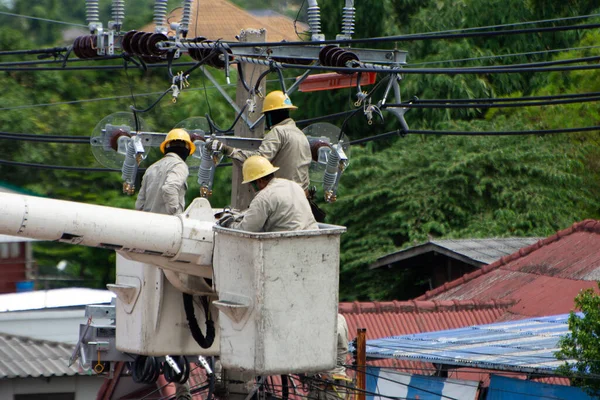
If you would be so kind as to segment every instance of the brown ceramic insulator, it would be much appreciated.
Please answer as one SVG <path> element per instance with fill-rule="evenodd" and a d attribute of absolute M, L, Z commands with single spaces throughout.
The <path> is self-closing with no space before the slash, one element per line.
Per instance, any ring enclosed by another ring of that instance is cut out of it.
<path fill-rule="evenodd" d="M 338 49 L 338 47 L 334 45 L 328 45 L 324 47 L 319 51 L 319 60 L 322 66 L 323 65 L 327 65 L 326 60 L 326 56 L 329 51 L 336 49 Z"/>
<path fill-rule="evenodd" d="M 118 139 L 123 136 L 131 137 L 131 134 L 121 129 L 116 129 L 112 134 L 110 138 L 110 143 L 109 141 L 110 147 L 115 151 L 119 150 L 118 149 Z"/>
<path fill-rule="evenodd" d="M 329 145 L 324 141 L 320 140 L 316 140 L 310 144 L 311 153 L 312 159 L 313 161 L 317 162 L 318 160 L 319 149 L 323 147 L 329 147 Z"/>
<path fill-rule="evenodd" d="M 74 42 L 72 48 L 73 53 L 79 58 L 84 58 L 81 52 L 80 46 L 79 42 L 80 44 L 81 35 L 74 40 Z"/>
<path fill-rule="evenodd" d="M 122 48 L 126 53 L 133 54 L 133 51 L 131 47 L 131 42 L 133 35 L 138 32 L 136 30 L 133 30 L 126 32 L 122 40 Z"/>
<path fill-rule="evenodd" d="M 143 36 L 147 34 L 144 32 L 139 31 L 134 34 L 131 39 L 130 43 L 130 47 L 132 51 L 131 55 L 132 54 L 137 55 L 143 55 L 142 49 L 140 47 L 140 43 Z"/>
<path fill-rule="evenodd" d="M 160 56 L 166 54 L 168 50 L 158 48 L 157 44 L 160 42 L 167 41 L 168 37 L 162 33 L 154 33 L 149 36 L 146 41 L 146 48 L 149 55 L 154 56 Z"/>

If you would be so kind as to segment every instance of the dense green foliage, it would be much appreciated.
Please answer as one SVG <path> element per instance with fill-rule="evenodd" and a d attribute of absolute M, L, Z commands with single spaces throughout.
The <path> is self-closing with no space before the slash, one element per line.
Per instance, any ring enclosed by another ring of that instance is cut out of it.
<path fill-rule="evenodd" d="M 583 314 L 582 318 L 571 311 L 568 321 L 570 334 L 562 338 L 559 343 L 560 350 L 555 354 L 558 360 L 565 360 L 564 364 L 559 367 L 559 372 L 570 379 L 572 385 L 584 388 L 592 396 L 600 396 L 600 383 L 597 378 L 600 373 L 600 347 L 598 343 L 598 337 L 600 333 L 600 296 L 590 288 L 579 293 L 575 300 L 575 305 Z"/>
<path fill-rule="evenodd" d="M 353 147 L 350 166 L 343 177 L 337 203 L 322 206 L 329 212 L 328 222 L 349 227 L 342 239 L 341 299 L 407 299 L 419 294 L 420 275 L 368 269 L 370 263 L 384 254 L 435 237 L 544 236 L 584 218 L 597 218 L 600 189 L 600 136 L 596 132 L 555 136 L 420 136 L 394 137 Z M 101 119 L 115 112 L 127 111 L 134 102 L 129 94 L 152 93 L 134 100 L 139 109 L 151 104 L 170 84 L 165 70 L 141 71 L 132 67 L 125 71 L 0 72 L 2 131 L 46 134 L 89 135 Z M 452 1 L 385 0 L 374 2 L 357 1 L 356 37 L 373 37 L 477 27 L 588 14 L 594 11 L 594 2 L 468 0 Z M 407 49 L 409 62 L 415 66 L 446 67 L 511 64 L 598 55 L 600 36 L 583 30 L 544 34 L 379 43 L 362 47 Z M 404 74 L 402 81 L 402 98 L 444 99 L 527 96 L 600 91 L 600 78 L 596 70 L 565 72 L 514 74 Z M 570 105 L 503 109 L 411 109 L 405 116 L 411 128 L 478 132 L 562 128 L 600 125 L 600 116 L 596 102 Z M 49 197 L 131 208 L 135 199 L 121 194 L 120 174 L 38 169 L 0 165 L 1 180 Z M 210 113 L 219 126 L 229 126 L 236 114 L 198 70 L 190 77 L 191 86 L 174 105 L 167 97 L 142 117 L 153 131 L 167 131 L 184 119 Z M 69 261 L 65 273 L 89 286 L 100 287 L 114 279 L 114 256 L 107 251 L 47 243 L 35 246 L 40 272 L 51 274 L 59 260 Z M 0 160 L 91 167 L 99 167 L 87 145 L 5 141 L 0 148 Z M 1 15 L 0 46 L 4 50 L 66 45 L 61 36 L 69 26 Z M 299 107 L 296 120 L 353 109 L 356 88 L 291 96 Z M 34 7 L 29 1 L 16 0 L 10 12 L 85 25 L 84 1 L 38 1 Z M 400 128 L 397 120 L 389 112 L 370 126 L 360 111 L 351 118 L 333 121 L 353 140 Z M 323 30 L 329 40 L 339 33 L 343 1 L 320 0 Z M 126 29 L 140 27 L 152 19 L 152 0 L 127 0 Z M 229 205 L 231 168 L 219 168 L 211 202 L 215 207 Z M 255 1 L 235 1 L 245 8 L 271 7 L 294 17 L 303 1 Z M 188 203 L 198 192 L 194 177 L 189 177 Z M 578 51 L 547 53 L 539 51 L 582 46 Z M 67 102 L 120 96 L 116 99 L 71 104 Z M 110 15 L 109 4 L 101 3 L 103 17 Z M 373 100 L 380 100 L 385 86 L 376 89 Z M 0 62 L 25 59 L 17 56 L 3 56 Z M 159 156 L 156 151 L 145 162 L 145 167 Z M 301 71 L 285 71 L 287 77 L 297 76 Z M 211 71 L 224 83 L 222 71 Z M 277 83 L 271 82 L 268 89 L 276 89 Z M 233 86 L 226 89 L 234 97 Z"/>

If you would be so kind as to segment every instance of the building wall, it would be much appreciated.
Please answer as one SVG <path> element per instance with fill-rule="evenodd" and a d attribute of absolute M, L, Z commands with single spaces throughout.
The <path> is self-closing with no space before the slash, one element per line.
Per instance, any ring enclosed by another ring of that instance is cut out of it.
<path fill-rule="evenodd" d="M 9 334 L 65 343 L 73 344 L 77 343 L 79 336 L 79 325 L 87 322 L 85 315 L 85 306 L 80 308 L 65 310 L 47 310 L 17 311 L 0 313 L 0 332 Z M 107 322 L 107 320 L 94 320 L 94 323 L 98 323 Z"/>
<path fill-rule="evenodd" d="M 12 293 L 16 292 L 16 283 L 27 279 L 27 250 L 28 243 L 22 242 L 0 242 L 0 293 Z"/>
<path fill-rule="evenodd" d="M 0 380 L 0 399 L 5 400 L 13 400 L 15 395 L 34 394 L 39 394 L 39 400 L 44 399 L 44 394 L 57 393 L 75 393 L 75 400 L 84 400 L 95 399 L 98 391 L 103 382 L 103 377 L 79 375 L 81 376 L 72 376 L 29 378 L 17 378 Z"/>

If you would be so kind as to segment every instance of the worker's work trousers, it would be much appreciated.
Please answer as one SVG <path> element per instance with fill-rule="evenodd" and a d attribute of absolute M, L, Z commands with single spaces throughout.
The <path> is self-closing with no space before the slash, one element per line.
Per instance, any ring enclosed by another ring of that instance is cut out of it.
<path fill-rule="evenodd" d="M 309 386 L 309 392 L 307 396 L 309 400 L 345 400 L 350 398 L 351 390 L 351 382 L 344 380 L 335 379 L 327 382 L 311 382 Z"/>
<path fill-rule="evenodd" d="M 192 400 L 192 396 L 190 392 L 190 387 L 188 383 L 186 382 L 185 384 L 181 384 L 175 383 L 176 393 L 176 395 L 175 399 L 178 400 Z"/>

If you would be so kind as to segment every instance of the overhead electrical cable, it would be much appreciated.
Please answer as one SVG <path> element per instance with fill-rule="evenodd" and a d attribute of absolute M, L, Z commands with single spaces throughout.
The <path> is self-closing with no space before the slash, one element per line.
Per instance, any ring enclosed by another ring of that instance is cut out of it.
<path fill-rule="evenodd" d="M 123 95 L 108 97 L 94 98 L 78 100 L 49 103 L 41 103 L 28 105 L 24 105 L 4 107 L 0 107 L 0 111 L 20 110 L 25 109 L 41 107 L 47 107 L 64 105 L 88 103 L 89 102 L 109 101 L 116 100 L 127 99 L 131 98 L 131 94 Z M 186 88 L 184 92 L 193 91 L 197 91 L 207 89 L 217 89 L 213 84 L 205 87 L 191 88 Z M 154 96 L 164 92 L 149 92 L 147 93 L 141 93 L 132 95 L 135 97 Z M 235 86 L 235 83 L 227 84 L 226 83 L 221 86 L 230 87 Z M 279 82 L 279 80 L 269 80 L 266 82 Z M 295 80 L 295 78 L 291 77 L 290 78 L 286 78 L 286 80 Z"/>
<path fill-rule="evenodd" d="M 578 103 L 593 102 L 600 100 L 600 96 L 595 96 L 593 97 L 586 97 L 571 99 L 540 101 L 521 101 L 496 103 L 492 102 L 486 103 L 481 102 L 471 103 L 436 103 L 430 102 L 426 103 L 412 102 L 413 103 L 386 104 L 379 107 L 383 109 L 392 107 L 415 108 L 423 108 L 427 109 L 432 108 L 501 108 L 520 107 L 543 106 L 547 106 Z"/>
<path fill-rule="evenodd" d="M 600 92 L 585 92 L 587 93 L 567 94 L 548 95 L 540 96 L 514 97 L 482 98 L 464 99 L 418 99 L 414 102 L 421 103 L 447 103 L 451 104 L 458 103 L 475 103 L 480 102 L 484 103 L 495 102 L 529 101 L 546 100 L 570 99 L 572 98 L 585 98 L 589 97 L 600 96 Z M 385 104 L 389 106 L 391 104 L 387 103 Z"/>
<path fill-rule="evenodd" d="M 544 54 L 561 52 L 565 52 L 585 50 L 600 48 L 600 44 L 595 46 L 572 47 L 566 48 L 556 49 L 526 52 L 484 56 L 468 58 L 446 60 L 430 61 L 414 63 L 407 64 L 411 66 L 416 66 L 449 63 L 453 62 L 476 61 L 491 59 L 514 57 L 518 57 L 532 55 Z"/>
<path fill-rule="evenodd" d="M 20 50 L 16 50 L 0 51 L 0 56 L 11 55 L 34 54 L 56 54 L 68 51 L 69 47 L 55 47 L 53 48 L 42 49 Z"/>
<path fill-rule="evenodd" d="M 67 166 L 55 165 L 32 163 L 11 161 L 7 160 L 0 160 L 0 165 L 37 168 L 41 169 L 60 170 L 80 171 L 85 172 L 121 172 L 121 169 L 115 169 L 100 167 L 85 167 Z M 221 163 L 216 166 L 219 167 L 228 167 L 232 166 L 232 163 Z M 146 168 L 139 168 L 138 172 L 142 173 L 145 172 Z M 193 169 L 195 167 L 189 167 Z"/>
<path fill-rule="evenodd" d="M 44 169 L 57 170 L 69 170 L 73 171 L 94 172 L 121 172 L 121 169 L 98 168 L 92 167 L 85 167 L 63 166 L 53 165 L 39 164 L 19 162 L 10 161 L 6 160 L 0 160 L 0 165 L 4 165 L 24 167 L 28 167 Z M 144 169 L 139 169 L 138 171 L 146 170 Z"/>
<path fill-rule="evenodd" d="M 453 39 L 477 37 L 487 37 L 524 34 L 544 33 L 577 30 L 598 29 L 600 24 L 590 24 L 557 26 L 494 31 L 489 31 L 467 32 L 468 28 L 457 30 L 461 33 L 421 34 L 398 35 L 383 37 L 375 37 L 356 39 L 328 40 L 320 41 L 261 42 L 235 43 L 227 43 L 230 48 L 242 47 L 261 46 L 276 47 L 287 46 L 326 45 L 330 44 L 342 46 L 354 44 L 394 42 L 441 39 Z"/>
<path fill-rule="evenodd" d="M 570 128 L 542 130 L 518 131 L 444 131 L 422 130 L 412 130 L 406 131 L 396 130 L 372 136 L 350 141 L 351 145 L 366 143 L 372 141 L 394 136 L 399 136 L 401 137 L 408 134 L 417 134 L 443 136 L 502 136 L 525 135 L 544 135 L 564 133 L 574 133 L 581 132 L 600 131 L 600 126 L 591 126 L 593 127 Z"/>
<path fill-rule="evenodd" d="M 561 60 L 536 63 L 508 65 L 481 67 L 430 68 L 397 68 L 368 64 L 356 68 L 344 67 L 330 67 L 319 65 L 303 65 L 275 62 L 271 60 L 241 56 L 237 58 L 246 62 L 261 65 L 275 66 L 283 68 L 326 71 L 347 73 L 362 72 L 369 72 L 411 74 L 481 74 L 504 73 L 543 72 L 582 70 L 596 69 L 600 68 L 600 64 L 595 64 L 568 66 L 537 67 L 541 65 L 552 65 L 573 63 L 585 61 L 597 61 L 600 56 L 581 58 L 569 60 Z M 113 65 L 58 67 L 0 67 L 0 71 L 21 72 L 50 71 L 97 70 L 114 70 L 125 69 L 124 64 Z M 153 68 L 168 67 L 168 64 L 150 64 L 146 67 Z M 198 66 L 198 63 L 179 63 L 172 66 Z"/>
<path fill-rule="evenodd" d="M 70 63 L 79 62 L 90 62 L 90 59 L 81 59 L 77 58 L 66 60 L 62 58 L 52 60 L 38 60 L 30 61 L 32 60 L 23 61 L 0 62 L 0 67 L 6 67 L 26 65 L 38 65 L 59 64 L 63 64 L 66 62 Z M 94 61 L 101 61 L 119 59 L 124 58 L 120 55 L 114 55 L 110 56 L 104 56 L 92 59 Z"/>
<path fill-rule="evenodd" d="M 592 70 L 600 68 L 600 64 L 579 65 L 571 66 L 533 67 L 511 67 L 510 65 L 498 67 L 469 67 L 447 68 L 383 68 L 372 65 L 354 68 L 300 65 L 284 63 L 281 63 L 280 67 L 287 68 L 313 70 L 348 73 L 361 72 L 376 72 L 394 74 L 447 74 L 451 75 L 462 74 L 488 74 L 511 73 L 550 72 L 585 70 Z M 256 64 L 268 64 L 268 61 L 264 62 L 256 58 Z"/>
<path fill-rule="evenodd" d="M 0 14 L 10 16 L 28 19 L 37 20 L 47 22 L 74 26 L 88 28 L 88 26 L 86 25 L 67 22 L 49 19 L 30 16 L 25 15 L 6 12 L 0 11 Z"/>

